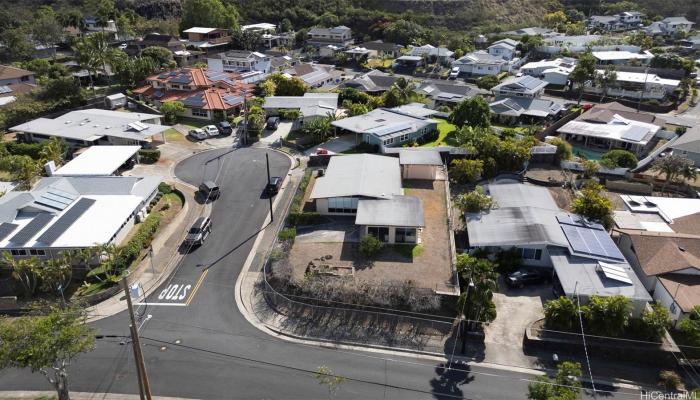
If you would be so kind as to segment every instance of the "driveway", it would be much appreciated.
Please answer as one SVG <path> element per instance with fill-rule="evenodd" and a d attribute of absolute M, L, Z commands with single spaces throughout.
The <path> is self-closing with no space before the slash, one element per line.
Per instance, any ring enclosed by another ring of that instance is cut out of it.
<path fill-rule="evenodd" d="M 350 135 L 345 135 L 334 138 L 327 141 L 304 151 L 304 155 L 308 155 L 315 154 L 319 148 L 322 148 L 334 152 L 338 153 L 350 150 L 351 149 L 356 146 L 356 139 L 354 134 L 348 134 Z"/>
<path fill-rule="evenodd" d="M 276 142 L 280 139 L 286 138 L 290 131 L 293 125 L 293 122 L 281 122 L 276 130 L 272 132 L 265 130 L 262 137 L 260 138 L 260 142 L 271 144 Z"/>
<path fill-rule="evenodd" d="M 497 313 L 497 318 L 485 328 L 485 341 L 489 362 L 500 363 L 510 365 L 526 365 L 527 359 L 523 352 L 522 346 L 525 329 L 532 322 L 544 317 L 543 306 L 544 302 L 553 298 L 551 284 L 547 283 L 527 287 L 520 289 L 513 289 L 504 284 L 503 279 L 499 279 L 499 291 L 495 293 L 493 299 L 496 305 Z"/>

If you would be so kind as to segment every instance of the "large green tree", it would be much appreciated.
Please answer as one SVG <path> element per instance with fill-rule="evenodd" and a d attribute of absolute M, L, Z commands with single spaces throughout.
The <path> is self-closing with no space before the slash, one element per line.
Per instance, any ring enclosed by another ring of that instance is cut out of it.
<path fill-rule="evenodd" d="M 601 185 L 588 181 L 580 192 L 580 195 L 575 198 L 572 204 L 572 211 L 589 219 L 600 223 L 609 227 L 612 223 L 612 202 L 602 192 L 603 189 Z"/>
<path fill-rule="evenodd" d="M 491 112 L 488 103 L 480 95 L 464 100 L 457 105 L 450 116 L 452 122 L 459 127 L 467 126 L 478 127 L 489 127 Z"/>
<path fill-rule="evenodd" d="M 638 162 L 637 157 L 632 153 L 628 151 L 620 149 L 615 149 L 609 151 L 602 156 L 600 164 L 607 168 L 616 168 L 620 167 L 625 168 L 629 168 L 631 169 L 636 167 Z"/>
<path fill-rule="evenodd" d="M 180 23 L 180 31 L 195 27 L 227 28 L 235 31 L 239 29 L 239 14 L 235 6 L 231 3 L 224 4 L 221 0 L 184 0 L 181 5 L 182 9 L 182 17 Z"/>
<path fill-rule="evenodd" d="M 581 386 L 579 379 L 582 374 L 580 363 L 570 362 L 563 362 L 558 365 L 558 369 L 554 379 L 544 376 L 536 378 L 536 382 L 533 382 L 528 385 L 528 400 L 573 400 L 578 399 Z"/>
<path fill-rule="evenodd" d="M 592 53 L 587 51 L 579 56 L 578 62 L 576 66 L 569 76 L 570 81 L 574 84 L 576 84 L 579 92 L 578 104 L 580 104 L 583 95 L 583 91 L 586 83 L 595 79 L 596 75 L 596 60 L 593 56 Z"/>
<path fill-rule="evenodd" d="M 697 177 L 697 172 L 692 161 L 684 157 L 677 155 L 670 155 L 656 159 L 652 165 L 652 170 L 664 174 L 666 179 L 662 187 L 662 191 L 664 192 L 668 183 L 674 182 L 677 178 L 681 177 L 686 179 L 693 180 Z"/>
<path fill-rule="evenodd" d="M 173 55 L 171 51 L 164 47 L 158 46 L 149 46 L 141 51 L 141 57 L 147 57 L 152 58 L 156 65 L 162 68 L 173 68 L 177 65 L 174 60 Z"/>
<path fill-rule="evenodd" d="M 58 16 L 50 6 L 40 6 L 37 10 L 31 23 L 31 33 L 34 40 L 40 44 L 49 48 L 60 42 L 62 40 L 63 32 L 61 24 L 58 19 Z"/>
<path fill-rule="evenodd" d="M 12 320 L 4 318 L 0 320 L 0 369 L 13 368 L 28 368 L 33 372 L 39 372 L 50 382 L 56 391 L 59 400 L 70 400 L 68 368 L 75 357 L 82 353 L 90 351 L 94 348 L 95 333 L 86 323 L 86 312 L 78 307 L 65 308 L 51 307 L 41 315 L 16 318 Z"/>

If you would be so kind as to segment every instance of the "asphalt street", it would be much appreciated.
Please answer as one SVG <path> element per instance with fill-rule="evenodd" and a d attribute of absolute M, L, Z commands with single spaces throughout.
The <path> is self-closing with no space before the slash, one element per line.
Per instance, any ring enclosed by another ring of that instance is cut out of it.
<path fill-rule="evenodd" d="M 222 190 L 222 196 L 214 202 L 212 215 L 213 231 L 203 246 L 192 250 L 182 261 L 171 278 L 146 301 L 152 304 L 140 311 L 153 316 L 141 327 L 142 343 L 154 395 L 210 399 L 328 399 L 327 389 L 317 383 L 313 372 L 323 364 L 347 379 L 335 396 L 340 399 L 415 399 L 438 398 L 497 399 L 526 399 L 528 380 L 533 376 L 500 369 L 477 367 L 445 370 L 440 362 L 410 357 L 389 356 L 371 352 L 338 350 L 292 343 L 270 336 L 249 324 L 235 304 L 234 285 L 258 232 L 268 215 L 268 200 L 261 195 L 266 182 L 265 153 L 269 154 L 272 176 L 284 176 L 290 167 L 289 159 L 282 154 L 261 149 L 247 148 L 210 151 L 193 156 L 178 165 L 175 172 L 179 178 L 196 186 L 204 180 L 216 180 Z M 124 338 L 128 335 L 128 315 L 124 312 L 98 321 L 93 325 L 105 338 L 99 339 L 95 350 L 78 358 L 71 367 L 71 390 L 85 392 L 138 393 L 133 356 Z M 0 371 L 0 390 L 52 390 L 41 375 L 22 370 Z M 626 391 L 608 394 L 603 397 L 638 399 L 639 392 Z"/>

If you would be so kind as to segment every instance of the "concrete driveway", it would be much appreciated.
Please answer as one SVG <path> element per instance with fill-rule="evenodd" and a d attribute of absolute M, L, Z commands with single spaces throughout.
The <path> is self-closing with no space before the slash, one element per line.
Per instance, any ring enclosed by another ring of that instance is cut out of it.
<path fill-rule="evenodd" d="M 311 148 L 305 151 L 303 155 L 310 155 L 315 153 L 320 148 L 322 148 L 334 152 L 338 153 L 346 151 L 351 149 L 356 146 L 355 139 L 356 141 L 355 134 L 348 134 L 331 139 L 325 142 Z"/>
<path fill-rule="evenodd" d="M 528 361 L 527 356 L 523 353 L 522 346 L 525 328 L 532 322 L 544 317 L 543 308 L 543 303 L 553 297 L 551 283 L 546 283 L 530 286 L 520 289 L 513 289 L 505 285 L 503 279 L 499 279 L 499 292 L 495 293 L 493 299 L 496 305 L 497 313 L 497 318 L 485 328 L 485 342 L 489 362 L 500 363 L 510 365 L 527 365 Z"/>
<path fill-rule="evenodd" d="M 260 137 L 260 142 L 271 144 L 276 142 L 280 139 L 286 138 L 290 131 L 293 125 L 293 122 L 280 122 L 278 128 L 274 131 L 265 130 L 261 138 Z"/>

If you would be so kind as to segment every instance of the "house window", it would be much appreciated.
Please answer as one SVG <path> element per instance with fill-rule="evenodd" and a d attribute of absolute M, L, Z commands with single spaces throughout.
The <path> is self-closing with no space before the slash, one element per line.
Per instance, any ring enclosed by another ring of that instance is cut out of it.
<path fill-rule="evenodd" d="M 395 243 L 416 243 L 416 228 L 395 228 Z"/>
<path fill-rule="evenodd" d="M 45 250 L 39 249 L 30 249 L 29 252 L 30 255 L 37 256 L 45 256 Z"/>
<path fill-rule="evenodd" d="M 358 199 L 351 197 L 340 197 L 336 198 L 328 198 L 328 213 L 339 213 L 356 214 L 357 210 Z"/>
<path fill-rule="evenodd" d="M 207 117 L 208 117 L 208 113 L 207 111 L 200 108 L 192 108 L 191 111 L 192 116 Z"/>
<path fill-rule="evenodd" d="M 389 228 L 387 227 L 380 227 L 368 226 L 368 234 L 373 236 L 378 239 L 382 242 L 386 242 L 385 243 L 389 241 Z"/>
<path fill-rule="evenodd" d="M 400 137 L 399 141 L 402 142 L 407 141 L 409 139 L 409 135 L 407 132 L 406 134 L 402 134 Z"/>
<path fill-rule="evenodd" d="M 539 260 L 541 259 L 542 251 L 541 249 L 533 249 L 523 248 L 522 251 L 522 258 L 526 260 Z"/>
<path fill-rule="evenodd" d="M 393 144 L 394 140 L 394 138 L 390 138 L 385 140 L 384 139 L 383 143 L 386 147 L 386 145 L 390 145 Z"/>
<path fill-rule="evenodd" d="M 13 256 L 25 256 L 27 255 L 27 251 L 23 249 L 14 249 L 10 251 Z"/>

